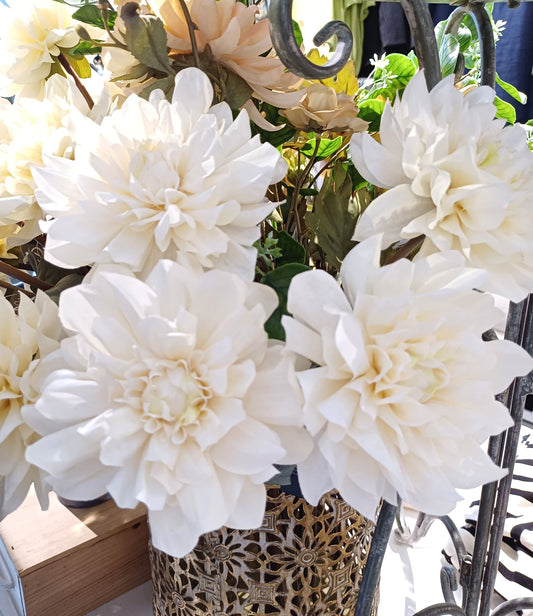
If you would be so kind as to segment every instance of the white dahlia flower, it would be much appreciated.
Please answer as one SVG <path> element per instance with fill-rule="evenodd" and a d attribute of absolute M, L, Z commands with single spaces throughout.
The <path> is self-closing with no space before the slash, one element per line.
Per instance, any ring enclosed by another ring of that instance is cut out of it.
<path fill-rule="evenodd" d="M 50 74 L 53 66 L 62 49 L 69 49 L 76 46 L 80 40 L 76 30 L 76 23 L 72 18 L 73 9 L 63 3 L 47 0 L 9 0 L 10 7 L 0 4 L 0 96 L 24 95 L 28 97 L 43 98 L 45 80 Z"/>
<path fill-rule="evenodd" d="M 17 508 L 22 502 L 33 482 L 42 506 L 46 506 L 48 489 L 42 471 L 27 461 L 25 457 L 26 447 L 37 440 L 40 436 L 24 421 L 21 410 L 24 404 L 35 402 L 38 392 L 30 384 L 31 376 L 38 371 L 40 362 L 59 346 L 59 341 L 63 334 L 57 314 L 57 306 L 43 292 L 38 292 L 35 303 L 21 293 L 17 315 L 9 302 L 0 294 L 0 519 Z"/>
<path fill-rule="evenodd" d="M 33 172 L 39 188 L 38 201 L 45 212 L 54 217 L 48 229 L 46 259 L 55 264 L 72 268 L 94 262 L 126 264 L 136 272 L 149 271 L 162 256 L 207 269 L 216 267 L 232 271 L 249 280 L 253 278 L 257 252 L 253 245 L 260 235 L 259 224 L 276 206 L 264 197 L 269 185 L 283 178 L 286 166 L 279 152 L 269 144 L 261 144 L 258 136 L 252 138 L 247 113 L 242 111 L 234 122 L 229 106 L 223 103 L 210 107 L 213 95 L 212 87 L 206 74 L 191 67 L 178 73 L 172 104 L 168 102 L 161 91 L 152 92 L 149 102 L 131 94 L 122 107 L 104 119 L 101 125 L 77 121 L 74 127 L 76 143 L 75 162 L 48 157 L 46 168 Z"/>
<path fill-rule="evenodd" d="M 397 492 L 404 501 L 429 514 L 446 514 L 460 498 L 456 488 L 470 488 L 499 478 L 505 473 L 492 463 L 479 444 L 512 424 L 507 409 L 493 398 L 516 377 L 533 369 L 533 360 L 523 349 L 508 341 L 483 342 L 481 335 L 500 318 L 491 296 L 471 290 L 483 280 L 485 272 L 464 267 L 464 260 L 458 252 L 439 253 L 414 263 L 404 260 L 379 268 L 381 238 L 377 236 L 358 244 L 347 256 L 340 270 L 344 292 L 331 276 L 319 270 L 296 275 L 289 288 L 288 309 L 294 318 L 284 317 L 288 348 L 318 365 L 296 373 L 303 392 L 305 425 L 316 441 L 312 455 L 297 468 L 304 497 L 315 503 L 325 491 L 335 486 L 349 503 L 367 517 L 373 517 L 381 497 L 395 504 Z"/>
<path fill-rule="evenodd" d="M 90 499 L 109 491 L 119 506 L 129 508 L 143 501 L 148 508 L 154 546 L 178 557 L 192 550 L 201 534 L 225 525 L 235 528 L 253 528 L 261 524 L 265 506 L 265 482 L 277 472 L 273 465 L 302 461 L 310 453 L 311 441 L 302 424 L 301 404 L 291 359 L 283 355 L 281 343 L 269 344 L 263 325 L 277 303 L 275 292 L 263 285 L 245 282 L 233 274 L 216 270 L 199 274 L 178 264 L 161 260 L 143 283 L 122 266 L 99 266 L 82 285 L 66 290 L 60 298 L 60 317 L 65 327 L 76 334 L 61 345 L 65 367 L 52 371 L 42 384 L 39 401 L 25 408 L 25 418 L 45 436 L 29 449 L 27 458 L 49 472 L 51 485 L 64 497 Z"/>
<path fill-rule="evenodd" d="M 354 239 L 362 240 L 375 233 L 384 233 L 385 244 L 422 235 L 426 236 L 420 256 L 451 249 L 461 251 L 471 266 L 484 269 L 490 274 L 484 288 L 517 302 L 533 290 L 533 244 L 529 235 L 533 220 L 531 201 L 533 193 L 533 152 L 529 151 L 525 135 L 519 126 L 504 127 L 504 120 L 495 120 L 494 90 L 485 86 L 463 94 L 454 87 L 453 76 L 448 77 L 428 93 L 423 74 L 419 72 L 407 86 L 401 101 L 397 100 L 392 108 L 387 102 L 381 123 L 380 144 L 367 134 L 355 134 L 351 141 L 351 156 L 357 168 L 369 182 L 389 190 L 374 200 L 362 216 L 356 228 Z"/>
<path fill-rule="evenodd" d="M 32 169 L 43 165 L 43 158 L 52 155 L 69 159 L 73 154 L 73 141 L 72 136 L 65 126 L 67 116 L 74 110 L 87 114 L 91 113 L 86 102 L 70 79 L 66 79 L 58 75 L 53 75 L 48 81 L 45 88 L 46 96 L 43 101 L 19 96 L 12 105 L 6 100 L 0 99 L 0 239 L 6 238 L 8 247 L 24 244 L 41 233 L 38 223 L 45 217 L 35 198 L 36 185 L 32 175 Z M 92 111 L 96 112 L 99 106 Z"/>

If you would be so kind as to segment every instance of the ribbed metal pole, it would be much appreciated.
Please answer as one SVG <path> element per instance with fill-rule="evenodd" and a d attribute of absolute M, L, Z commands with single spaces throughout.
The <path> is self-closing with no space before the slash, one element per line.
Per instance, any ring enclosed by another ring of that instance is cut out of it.
<path fill-rule="evenodd" d="M 397 506 L 391 504 L 384 500 L 383 502 L 376 525 L 363 575 L 362 581 L 355 610 L 355 616 L 370 616 L 373 605 L 374 598 L 378 585 L 383 561 L 397 511 Z"/>

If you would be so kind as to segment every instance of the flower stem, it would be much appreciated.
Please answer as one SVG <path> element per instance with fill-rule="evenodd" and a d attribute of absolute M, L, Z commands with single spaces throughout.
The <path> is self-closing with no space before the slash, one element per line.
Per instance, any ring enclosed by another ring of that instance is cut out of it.
<path fill-rule="evenodd" d="M 27 290 L 16 286 L 4 281 L 0 280 L 0 287 L 6 289 L 24 293 L 24 295 L 25 293 L 28 297 L 33 298 L 35 294 Z"/>
<path fill-rule="evenodd" d="M 78 89 L 82 94 L 90 109 L 94 108 L 94 103 L 90 95 L 85 87 L 81 82 L 78 76 L 75 72 L 65 56 L 62 52 L 58 55 L 58 60 L 66 72 L 73 78 Z"/>
<path fill-rule="evenodd" d="M 186 0 L 179 0 L 187 25 L 191 42 L 192 51 L 196 67 L 199 68 L 201 63 L 198 48 L 195 34 L 195 30 L 198 30 L 198 26 L 193 22 L 187 5 Z"/>
<path fill-rule="evenodd" d="M 318 132 L 316 135 L 316 141 L 314 150 L 306 166 L 296 182 L 290 207 L 287 220 L 287 228 L 289 228 L 294 218 L 295 220 L 298 233 L 301 239 L 302 232 L 300 217 L 299 218 L 298 206 L 300 194 L 300 191 L 309 175 L 312 168 L 315 163 L 319 148 L 321 136 Z"/>
<path fill-rule="evenodd" d="M 35 288 L 43 290 L 47 290 L 53 287 L 53 285 L 36 277 L 32 276 L 26 272 L 4 262 L 0 260 L 0 272 L 27 284 L 32 288 Z"/>

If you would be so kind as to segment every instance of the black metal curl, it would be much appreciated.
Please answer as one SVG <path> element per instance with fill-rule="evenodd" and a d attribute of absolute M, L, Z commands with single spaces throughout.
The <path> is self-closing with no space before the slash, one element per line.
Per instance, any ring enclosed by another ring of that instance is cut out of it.
<path fill-rule="evenodd" d="M 492 612 L 492 616 L 506 616 L 514 613 L 515 612 L 530 608 L 533 608 L 533 597 L 528 598 L 514 599 L 505 602 L 501 604 Z"/>
<path fill-rule="evenodd" d="M 457 577 L 456 572 L 454 567 L 450 565 L 446 565 L 441 568 L 440 575 L 441 587 L 443 594 L 444 600 L 449 604 L 456 604 L 454 595 L 454 591 L 458 589 Z"/>
<path fill-rule="evenodd" d="M 491 21 L 483 3 L 469 2 L 463 6 L 459 7 L 450 15 L 445 32 L 456 35 L 463 18 L 468 14 L 473 18 L 478 34 L 480 42 L 481 62 L 481 84 L 495 88 L 495 82 L 496 73 L 495 62 L 495 44 Z M 456 76 L 460 78 L 462 71 L 464 59 L 462 54 L 459 54 L 458 63 L 460 64 L 456 68 Z"/>
<path fill-rule="evenodd" d="M 423 609 L 417 612 L 412 616 L 465 616 L 463 609 L 455 604 L 449 603 L 440 603 Z"/>
<path fill-rule="evenodd" d="M 323 65 L 317 65 L 310 61 L 302 52 L 296 40 L 292 25 L 292 0 L 271 0 L 268 13 L 272 43 L 280 59 L 287 68 L 297 75 L 309 79 L 326 79 L 334 76 L 344 67 L 350 57 L 353 44 L 353 36 L 351 30 L 344 22 L 337 20 L 328 22 L 315 36 L 313 40 L 315 45 L 320 46 L 333 36 L 337 35 L 337 43 L 335 51 L 331 59 Z"/>

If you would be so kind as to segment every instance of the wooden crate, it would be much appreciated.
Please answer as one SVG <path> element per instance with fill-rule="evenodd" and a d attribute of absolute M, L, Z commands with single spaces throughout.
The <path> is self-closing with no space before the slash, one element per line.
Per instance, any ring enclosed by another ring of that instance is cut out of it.
<path fill-rule="evenodd" d="M 0 522 L 0 535 L 18 571 L 23 587 L 27 616 L 81 616 L 151 578 L 148 555 L 148 531 L 145 507 L 140 506 L 133 510 L 121 510 L 110 500 L 94 507 L 82 509 L 66 508 L 52 493 L 49 511 L 42 512 L 34 494 L 30 494 L 18 510 Z"/>

